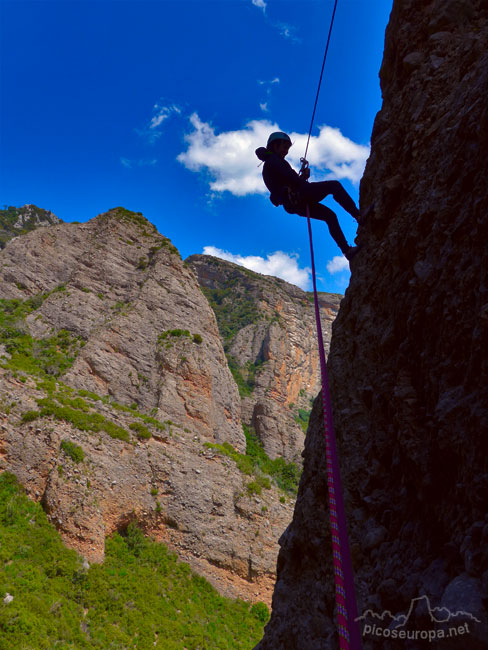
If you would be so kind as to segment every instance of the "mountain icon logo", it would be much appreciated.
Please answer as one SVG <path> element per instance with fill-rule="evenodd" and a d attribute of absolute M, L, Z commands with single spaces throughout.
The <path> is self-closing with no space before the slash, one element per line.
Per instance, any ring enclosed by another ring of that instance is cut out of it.
<path fill-rule="evenodd" d="M 418 616 L 429 617 L 432 623 L 448 623 L 454 620 L 467 619 L 478 623 L 482 622 L 472 614 L 463 610 L 459 610 L 454 613 L 445 607 L 431 607 L 429 597 L 424 595 L 412 599 L 407 614 L 400 614 L 394 615 L 388 610 L 378 613 L 370 609 L 365 610 L 363 614 L 355 619 L 355 621 L 364 621 L 371 619 L 378 621 L 389 626 L 392 625 L 393 629 L 405 627 L 411 617 L 414 613 Z"/>

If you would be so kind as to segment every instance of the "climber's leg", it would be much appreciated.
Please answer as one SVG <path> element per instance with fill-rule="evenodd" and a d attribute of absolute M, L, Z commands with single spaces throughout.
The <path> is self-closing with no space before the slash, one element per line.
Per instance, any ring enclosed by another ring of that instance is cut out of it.
<path fill-rule="evenodd" d="M 326 222 L 332 237 L 344 255 L 347 255 L 351 247 L 349 246 L 340 226 L 336 214 L 327 207 L 319 203 L 310 205 L 310 218 L 321 220 Z"/>
<path fill-rule="evenodd" d="M 306 199 L 311 203 L 317 203 L 324 199 L 327 195 L 332 195 L 335 201 L 347 212 L 356 219 L 361 215 L 353 200 L 344 188 L 339 181 L 323 181 L 321 182 L 309 183 L 303 193 Z"/>

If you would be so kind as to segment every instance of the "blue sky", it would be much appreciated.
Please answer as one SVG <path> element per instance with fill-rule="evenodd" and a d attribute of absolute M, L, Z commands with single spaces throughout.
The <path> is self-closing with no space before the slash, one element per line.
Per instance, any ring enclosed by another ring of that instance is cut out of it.
<path fill-rule="evenodd" d="M 310 266 L 306 220 L 273 207 L 263 186 L 254 149 L 265 143 L 268 132 L 278 129 L 290 132 L 295 143 L 287 159 L 296 166 L 304 150 L 334 0 L 115 0 L 1 1 L 1 153 L 0 204 L 21 206 L 29 202 L 50 210 L 65 221 L 85 221 L 117 205 L 141 212 L 177 245 L 183 257 L 204 251 L 224 256 L 261 272 L 279 275 L 309 290 Z M 393 0 L 339 0 L 335 23 L 308 156 L 314 181 L 337 177 L 357 201 L 360 177 L 367 155 L 374 116 L 381 106 L 378 72 L 381 64 L 385 30 Z M 350 275 L 324 223 L 313 222 L 320 291 L 344 292 Z M 355 239 L 355 222 L 337 206 L 336 212 L 350 244 Z"/>

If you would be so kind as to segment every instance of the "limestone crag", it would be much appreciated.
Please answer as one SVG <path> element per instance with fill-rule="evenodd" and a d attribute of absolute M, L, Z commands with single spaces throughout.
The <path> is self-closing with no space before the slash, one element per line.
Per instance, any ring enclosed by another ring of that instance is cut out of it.
<path fill-rule="evenodd" d="M 368 212 L 358 234 L 362 249 L 353 262 L 351 282 L 334 325 L 328 364 L 356 583 L 359 612 L 407 614 L 414 599 L 427 596 L 431 607 L 448 608 L 451 613 L 465 611 L 468 634 L 449 634 L 449 625 L 433 625 L 422 607 L 415 608 L 408 622 L 409 632 L 433 628 L 445 631 L 428 644 L 434 649 L 488 648 L 488 472 L 485 440 L 488 429 L 488 195 L 487 189 L 488 111 L 488 5 L 480 0 L 395 1 L 386 34 L 384 59 L 380 74 L 384 102 L 373 129 L 371 153 L 361 185 L 361 207 Z M 338 647 L 334 616 L 334 597 L 325 476 L 318 460 L 325 455 L 319 399 L 306 438 L 304 469 L 293 521 L 282 538 L 272 616 L 258 650 L 327 650 Z M 426 642 L 413 638 L 394 641 L 390 635 L 363 635 L 364 650 L 425 647 Z"/>
<path fill-rule="evenodd" d="M 232 263 L 209 256 L 194 255 L 186 260 L 195 273 L 216 314 L 230 366 L 252 385 L 252 390 L 242 393 L 242 420 L 255 429 L 269 456 L 273 458 L 281 456 L 290 461 L 301 463 L 303 436 L 300 417 L 311 410 L 311 399 L 319 391 L 320 375 L 312 296 L 296 286 L 274 277 L 258 274 Z M 342 295 L 320 293 L 320 306 L 323 323 L 325 344 L 328 352 L 332 322 L 336 317 Z"/>
<path fill-rule="evenodd" d="M 0 469 L 15 473 L 31 497 L 40 500 L 65 541 L 91 561 L 103 561 L 105 537 L 135 518 L 147 533 L 166 543 L 226 595 L 269 602 L 274 580 L 278 538 L 291 518 L 293 499 L 273 486 L 259 494 L 247 487 L 252 478 L 241 472 L 233 460 L 209 445 L 223 442 L 242 453 L 247 447 L 241 424 L 240 397 L 225 356 L 214 314 L 189 267 L 183 264 L 176 248 L 140 215 L 118 207 L 84 224 L 61 224 L 35 230 L 10 241 L 0 253 L 0 276 L 3 319 L 26 305 L 24 316 L 0 328 L 2 339 L 15 342 L 0 346 Z M 38 374 L 32 360 L 43 358 L 44 374 Z"/>

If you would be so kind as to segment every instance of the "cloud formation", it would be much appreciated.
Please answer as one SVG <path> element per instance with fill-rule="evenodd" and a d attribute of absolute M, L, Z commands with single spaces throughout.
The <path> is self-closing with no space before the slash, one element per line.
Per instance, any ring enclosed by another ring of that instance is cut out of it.
<path fill-rule="evenodd" d="M 269 103 L 271 96 L 272 86 L 280 83 L 280 78 L 276 77 L 270 81 L 266 81 L 258 80 L 258 85 L 265 87 L 266 93 L 266 97 L 265 101 L 264 101 L 259 104 L 260 108 L 263 112 L 269 112 Z"/>
<path fill-rule="evenodd" d="M 120 163 L 125 167 L 130 169 L 136 167 L 153 166 L 157 164 L 157 159 L 138 159 L 140 160 L 129 159 L 124 157 L 120 157 Z"/>
<path fill-rule="evenodd" d="M 268 254 L 265 258 L 258 256 L 244 256 L 228 252 L 212 246 L 205 246 L 203 250 L 203 254 L 220 258 L 234 263 L 256 272 L 267 275 L 271 275 L 280 278 L 305 290 L 308 290 L 310 282 L 310 268 L 307 267 L 302 269 L 298 265 L 298 255 L 294 254 L 289 254 L 282 251 L 278 251 Z"/>
<path fill-rule="evenodd" d="M 196 172 L 206 172 L 211 190 L 216 193 L 228 191 L 236 196 L 267 193 L 254 152 L 257 147 L 265 145 L 270 132 L 283 130 L 277 124 L 265 119 L 249 121 L 242 129 L 218 133 L 210 124 L 201 120 L 196 112 L 189 119 L 194 130 L 185 136 L 188 147 L 186 151 L 178 155 L 177 159 L 190 170 Z M 312 180 L 348 179 L 357 184 L 361 178 L 369 152 L 369 146 L 358 144 L 343 135 L 339 129 L 324 125 L 319 128 L 319 135 L 311 137 L 308 153 L 312 171 Z M 308 134 L 289 132 L 293 144 L 287 159 L 296 170 L 300 168 L 300 158 L 304 153 Z"/>
<path fill-rule="evenodd" d="M 265 13 L 267 4 L 264 0 L 252 0 L 252 4 L 257 7 L 263 10 L 263 13 Z"/>
<path fill-rule="evenodd" d="M 137 133 L 151 144 L 154 144 L 161 136 L 163 132 L 161 125 L 172 115 L 177 114 L 181 114 L 181 109 L 175 105 L 164 106 L 157 103 L 153 107 L 153 115 L 146 126 L 141 129 L 136 129 Z"/>
<path fill-rule="evenodd" d="M 282 37 L 295 43 L 301 43 L 303 40 L 295 35 L 296 28 L 292 25 L 280 22 L 274 23 L 274 27 L 278 29 L 279 32 Z"/>
<path fill-rule="evenodd" d="M 349 263 L 347 259 L 343 256 L 334 256 L 333 259 L 328 262 L 326 266 L 327 269 L 330 274 L 335 274 L 340 273 L 344 271 L 349 271 Z"/>

